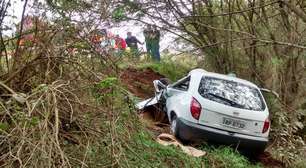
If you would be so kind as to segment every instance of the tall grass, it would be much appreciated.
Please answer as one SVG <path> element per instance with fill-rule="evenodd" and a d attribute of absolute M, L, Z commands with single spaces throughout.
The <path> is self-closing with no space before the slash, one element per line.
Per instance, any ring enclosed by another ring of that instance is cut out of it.
<path fill-rule="evenodd" d="M 137 68 L 140 69 L 150 68 L 156 72 L 161 74 L 173 81 L 175 81 L 179 79 L 188 74 L 189 71 L 196 67 L 196 62 L 195 62 L 192 60 L 191 59 L 187 61 L 181 60 L 173 60 L 170 58 L 166 56 L 164 58 L 160 63 L 152 61 L 144 62 L 138 65 Z"/>

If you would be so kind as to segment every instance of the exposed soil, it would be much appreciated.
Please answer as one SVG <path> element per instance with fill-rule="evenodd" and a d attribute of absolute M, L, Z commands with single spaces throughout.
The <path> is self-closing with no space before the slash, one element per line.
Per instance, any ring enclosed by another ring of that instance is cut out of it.
<path fill-rule="evenodd" d="M 260 162 L 266 167 L 273 168 L 280 168 L 285 167 L 284 163 L 280 161 L 273 158 L 269 152 L 265 152 L 261 154 L 260 154 L 257 159 Z"/>
<path fill-rule="evenodd" d="M 157 106 L 153 106 L 149 107 L 144 110 L 140 112 L 139 116 L 141 119 L 141 120 L 146 126 L 156 137 L 161 134 L 164 133 L 170 133 L 170 126 L 166 117 L 163 112 L 159 111 L 158 104 Z"/>
<path fill-rule="evenodd" d="M 164 76 L 160 74 L 155 72 L 151 69 L 147 68 L 148 69 L 139 70 L 131 68 L 127 68 L 126 70 L 122 72 L 120 76 L 121 82 L 123 82 L 127 87 L 129 91 L 138 97 L 145 99 L 150 98 L 154 96 L 154 92 L 153 81 L 159 79 L 164 78 Z M 162 133 L 169 133 L 169 125 L 167 121 L 168 121 L 164 113 L 160 109 L 158 103 L 157 105 L 149 107 L 144 110 L 139 112 L 139 116 L 141 120 L 147 127 L 150 130 L 157 136 Z"/>
<path fill-rule="evenodd" d="M 155 72 L 151 69 L 148 68 L 143 70 L 138 70 L 131 68 L 129 68 L 121 73 L 120 77 L 121 81 L 125 84 L 130 92 L 139 97 L 143 99 L 146 99 L 154 96 L 154 92 L 153 81 L 157 79 L 164 78 L 164 76 L 160 74 Z M 139 117 L 143 120 L 142 121 L 151 132 L 156 136 L 162 133 L 169 133 L 170 131 L 169 124 L 165 115 L 160 109 L 158 103 L 157 105 L 147 108 L 139 113 Z M 261 163 L 266 167 L 271 168 L 280 168 L 285 167 L 282 162 L 273 158 L 269 152 L 264 152 L 258 156 L 250 159 Z"/>
<path fill-rule="evenodd" d="M 120 78 L 123 83 L 127 86 L 129 91 L 135 95 L 139 97 L 144 99 L 152 97 L 154 94 L 154 92 L 153 81 L 162 78 L 164 78 L 164 76 L 160 74 L 155 72 L 151 69 L 148 68 L 143 70 L 139 70 L 131 68 L 127 68 L 126 70 L 121 73 Z"/>

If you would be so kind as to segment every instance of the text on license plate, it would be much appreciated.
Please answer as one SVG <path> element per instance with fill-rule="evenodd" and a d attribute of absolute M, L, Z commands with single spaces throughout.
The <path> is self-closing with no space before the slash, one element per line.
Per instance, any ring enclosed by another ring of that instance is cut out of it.
<path fill-rule="evenodd" d="M 246 124 L 244 124 L 246 123 L 240 120 L 237 120 L 229 118 L 225 118 L 224 116 L 223 121 L 223 125 L 232 127 L 239 128 L 241 129 L 245 127 Z"/>

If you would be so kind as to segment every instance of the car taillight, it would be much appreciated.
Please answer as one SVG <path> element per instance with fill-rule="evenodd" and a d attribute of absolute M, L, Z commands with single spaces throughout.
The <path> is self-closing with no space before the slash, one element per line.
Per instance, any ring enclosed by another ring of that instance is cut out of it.
<path fill-rule="evenodd" d="M 263 128 L 262 133 L 266 133 L 268 130 L 270 126 L 270 122 L 269 118 L 267 118 L 264 123 L 264 124 Z"/>
<path fill-rule="evenodd" d="M 193 118 L 197 120 L 199 120 L 200 114 L 201 114 L 201 110 L 202 108 L 200 103 L 194 98 L 192 98 L 190 109 L 190 111 L 192 115 Z"/>

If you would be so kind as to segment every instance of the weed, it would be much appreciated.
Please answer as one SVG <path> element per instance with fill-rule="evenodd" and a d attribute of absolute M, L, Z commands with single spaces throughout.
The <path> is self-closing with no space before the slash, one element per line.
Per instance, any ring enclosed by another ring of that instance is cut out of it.
<path fill-rule="evenodd" d="M 233 149 L 229 147 L 218 147 L 218 148 L 207 146 L 209 145 L 204 145 L 200 148 L 208 152 L 208 156 L 203 159 L 204 160 L 206 164 L 210 165 L 210 167 L 232 167 L 239 168 L 252 167 L 256 168 L 257 167 L 262 167 L 259 164 L 255 165 L 249 162 L 249 160 L 244 156 L 240 154 Z"/>
<path fill-rule="evenodd" d="M 184 63 L 176 62 L 172 61 L 168 59 L 164 59 L 166 60 L 163 60 L 159 63 L 154 62 L 150 62 L 138 65 L 138 67 L 136 68 L 143 69 L 150 68 L 156 72 L 163 75 L 173 81 L 175 81 L 181 78 L 189 72 L 193 67 L 192 67 L 189 65 L 185 65 Z"/>

